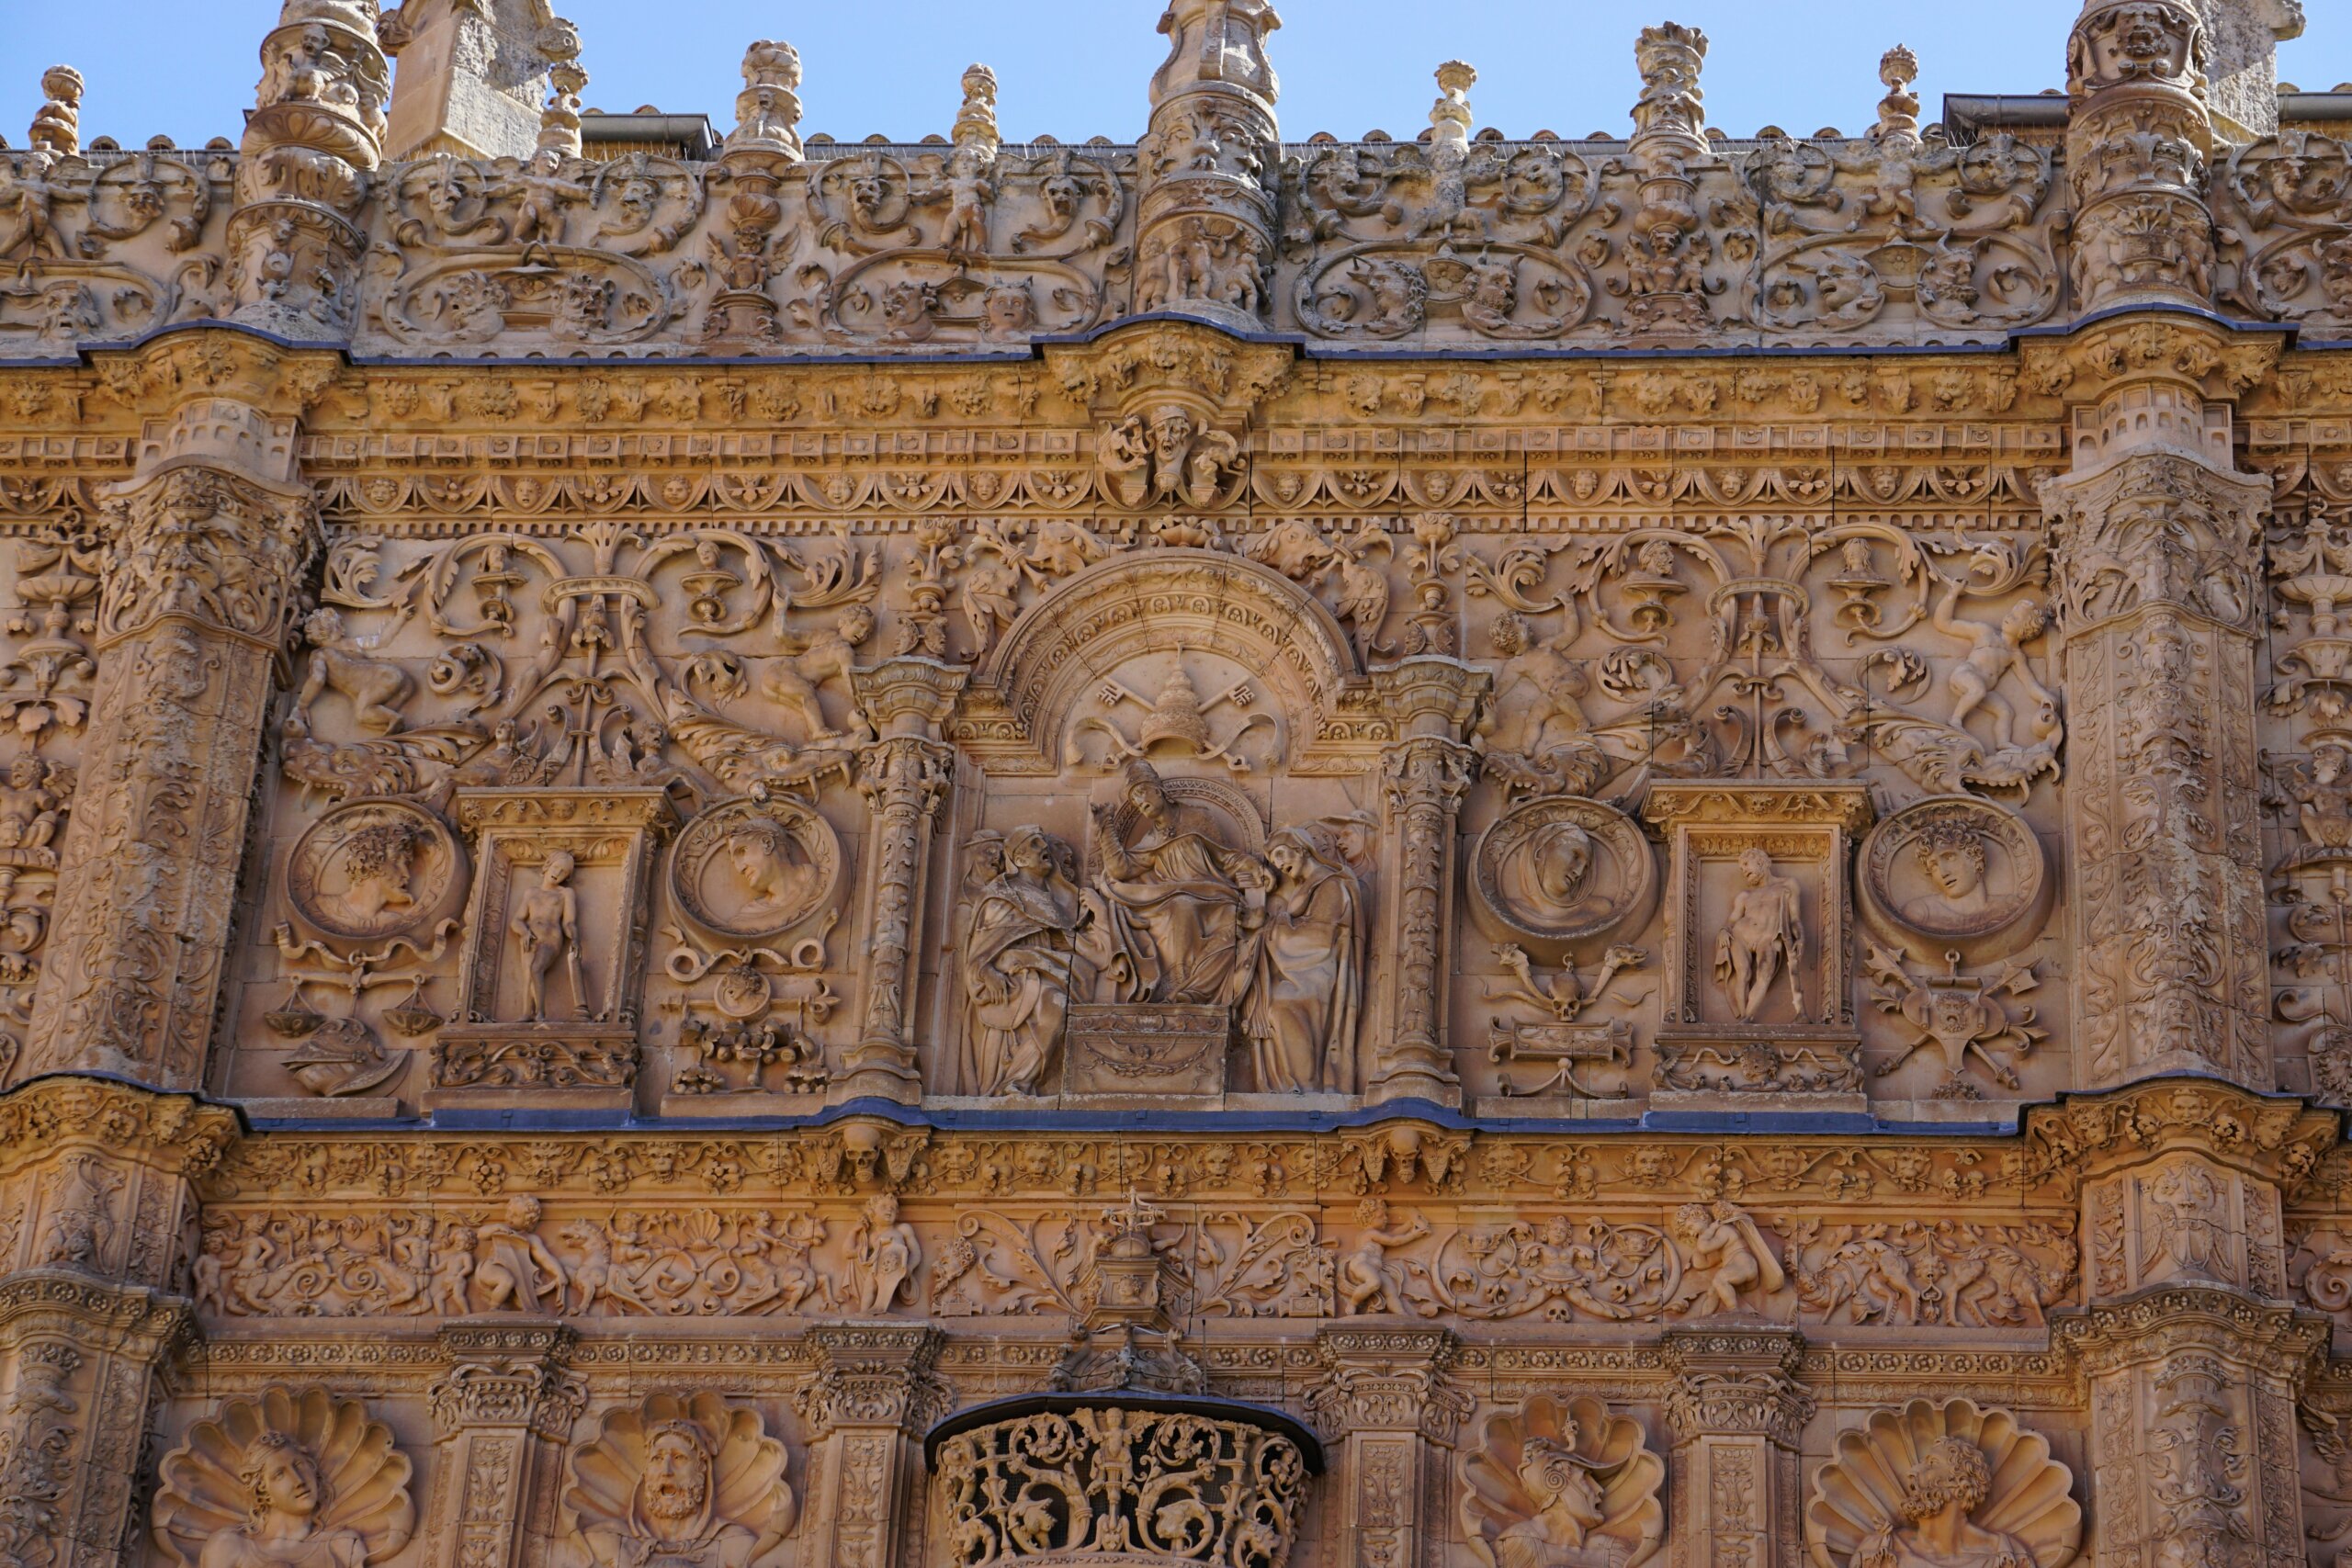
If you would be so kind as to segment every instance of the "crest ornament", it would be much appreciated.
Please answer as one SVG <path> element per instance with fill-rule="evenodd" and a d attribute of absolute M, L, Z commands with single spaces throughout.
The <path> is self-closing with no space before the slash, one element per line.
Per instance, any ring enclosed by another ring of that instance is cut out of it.
<path fill-rule="evenodd" d="M 1647 1449 L 1643 1427 L 1589 1395 L 1562 1400 L 1538 1395 L 1519 1410 L 1489 1416 L 1464 1463 L 1460 1522 L 1476 1553 L 1490 1568 L 1549 1568 L 1555 1563 L 1592 1562 L 1635 1568 L 1657 1554 L 1665 1535 L 1664 1461 Z"/>
<path fill-rule="evenodd" d="M 196 1424 L 184 1443 L 164 1460 L 153 1513 L 153 1540 L 169 1559 L 191 1568 L 284 1568 L 324 1562 L 338 1568 L 358 1568 L 393 1557 L 409 1542 L 415 1525 L 411 1461 L 395 1449 L 390 1429 L 368 1417 L 364 1405 L 314 1386 L 298 1392 L 275 1385 L 253 1399 L 232 1400 L 215 1417 Z"/>
<path fill-rule="evenodd" d="M 1817 1472 L 1804 1514 L 1808 1546 L 1817 1568 L 1926 1568 L 1938 1564 L 1974 1568 L 2061 1568 L 2076 1557 L 2082 1540 L 2082 1510 L 2071 1496 L 2072 1472 L 2050 1456 L 2048 1440 L 2022 1427 L 2009 1411 L 1982 1409 L 1967 1399 L 1937 1404 L 1925 1400 L 1873 1414 L 1865 1428 L 1840 1435 L 1835 1459 Z"/>

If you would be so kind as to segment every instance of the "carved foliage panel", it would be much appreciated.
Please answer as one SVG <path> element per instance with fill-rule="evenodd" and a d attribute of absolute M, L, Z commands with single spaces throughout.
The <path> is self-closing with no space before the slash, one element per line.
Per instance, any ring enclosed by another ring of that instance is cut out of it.
<path fill-rule="evenodd" d="M 597 525 L 558 534 L 492 531 L 432 543 L 352 535 L 333 544 L 322 605 L 308 621 L 281 715 L 266 843 L 270 874 L 246 967 L 227 1084 L 238 1095 L 362 1102 L 476 1092 L 632 1099 L 641 1075 L 650 1102 L 729 1093 L 809 1094 L 826 1082 L 826 1043 L 842 1039 L 845 943 L 865 813 L 847 784 L 868 730 L 847 677 L 873 630 L 878 553 L 842 537 L 787 538 L 706 527 L 651 534 Z"/>

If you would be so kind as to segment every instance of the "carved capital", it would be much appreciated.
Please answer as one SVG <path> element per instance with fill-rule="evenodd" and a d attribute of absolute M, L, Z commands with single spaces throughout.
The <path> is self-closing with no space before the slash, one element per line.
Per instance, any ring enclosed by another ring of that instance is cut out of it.
<path fill-rule="evenodd" d="M 796 1406 L 819 1438 L 843 1428 L 891 1428 L 910 1437 L 919 1436 L 955 1407 L 956 1393 L 934 1371 L 946 1337 L 936 1328 L 918 1325 L 835 1324 L 814 1326 L 807 1337 L 818 1361 L 817 1376 L 796 1396 Z"/>
<path fill-rule="evenodd" d="M 547 1324 L 489 1326 L 468 1324 L 444 1326 L 438 1338 L 452 1365 L 431 1387 L 428 1399 L 436 1430 L 445 1438 L 473 1427 L 523 1427 L 551 1442 L 565 1438 L 587 1404 L 587 1383 L 560 1363 L 577 1337 L 568 1327 Z"/>
<path fill-rule="evenodd" d="M 112 529 L 97 617 L 101 649 L 169 621 L 235 637 L 276 654 L 305 605 L 304 582 L 319 545 L 315 506 L 306 489 L 269 487 L 191 460 L 117 487 L 106 499 Z"/>
<path fill-rule="evenodd" d="M 1372 1330 L 1325 1327 L 1317 1334 L 1314 1346 L 1324 1373 L 1304 1396 L 1313 1422 L 1323 1436 L 1339 1440 L 1356 1431 L 1411 1432 L 1449 1446 L 1476 1403 L 1449 1372 L 1460 1353 L 1459 1337 L 1446 1329 Z"/>
<path fill-rule="evenodd" d="M 1804 1337 L 1795 1330 L 1693 1328 L 1668 1329 L 1660 1341 L 1661 1358 L 1675 1373 L 1665 1393 L 1665 1410 L 1678 1445 L 1711 1436 L 1761 1435 L 1783 1450 L 1794 1450 L 1815 1405 L 1815 1396 L 1795 1380 L 1804 1349 Z"/>

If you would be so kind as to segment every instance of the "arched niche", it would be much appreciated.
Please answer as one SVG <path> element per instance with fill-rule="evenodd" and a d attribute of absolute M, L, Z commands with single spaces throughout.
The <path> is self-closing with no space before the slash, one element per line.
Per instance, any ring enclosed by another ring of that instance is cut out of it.
<path fill-rule="evenodd" d="M 1161 659 L 1172 649 L 1214 657 L 1249 672 L 1260 684 L 1259 700 L 1282 718 L 1283 760 L 1292 762 L 1335 743 L 1382 739 L 1358 722 L 1370 687 L 1354 647 L 1329 609 L 1288 579 L 1244 558 L 1205 549 L 1170 547 L 1124 555 L 1074 575 L 1045 595 L 1012 624 L 982 665 L 953 723 L 955 740 L 993 773 L 1052 773 L 1064 768 L 1064 745 L 1079 708 L 1124 671 Z"/>

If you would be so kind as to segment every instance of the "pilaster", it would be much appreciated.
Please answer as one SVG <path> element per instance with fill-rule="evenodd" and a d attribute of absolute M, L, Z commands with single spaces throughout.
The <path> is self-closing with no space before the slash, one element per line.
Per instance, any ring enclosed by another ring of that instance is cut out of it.
<path fill-rule="evenodd" d="M 2042 483 L 2041 502 L 2052 519 L 2072 736 L 2065 802 L 2077 977 L 2073 988 L 2078 1083 L 2092 1089 L 2177 1071 L 2213 1074 L 2261 1090 L 2272 1088 L 2256 715 L 2261 694 L 2256 657 L 2264 585 L 2254 568 L 2271 481 L 2233 470 L 2231 406 L 2204 396 L 2200 378 L 2224 353 L 2204 325 L 2154 321 L 2105 329 L 2079 355 L 2104 373 L 2075 416 L 2073 471 Z"/>
<path fill-rule="evenodd" d="M 194 1326 L 188 1302 L 171 1290 L 176 1259 L 172 1244 L 193 1216 L 192 1179 L 217 1162 L 237 1133 L 233 1111 L 90 1078 L 50 1077 L 0 1096 L 0 1558 L 30 1568 L 107 1568 L 140 1560 L 133 1483 L 152 1462 L 144 1450 L 164 1360 Z"/>
<path fill-rule="evenodd" d="M 266 713 L 320 541 L 314 501 L 296 473 L 296 421 L 285 378 L 293 371 L 313 393 L 334 364 L 313 356 L 288 362 L 242 341 L 209 345 L 232 374 L 208 395 L 187 396 L 143 423 L 134 475 L 103 495 L 109 528 L 96 615 L 97 668 L 73 829 L 64 838 L 57 897 L 19 1076 L 61 1070 L 104 1071 L 168 1088 L 196 1087 L 216 1013 Z M 147 357 L 143 382 L 169 392 L 187 384 L 169 348 Z"/>
<path fill-rule="evenodd" d="M 1445 1543 L 1450 1529 L 1442 1506 L 1461 1421 L 1472 1411 L 1473 1400 L 1450 1376 L 1460 1348 L 1457 1336 L 1442 1328 L 1381 1329 L 1325 1327 L 1317 1334 L 1314 1348 L 1325 1372 L 1306 1399 L 1320 1434 L 1333 1446 L 1329 1487 L 1335 1513 L 1329 1526 L 1340 1562 L 1373 1568 L 1433 1568 L 1448 1561 Z"/>
<path fill-rule="evenodd" d="M 1364 1093 L 1372 1100 L 1418 1099 L 1458 1105 L 1461 1085 L 1440 1039 L 1449 964 L 1448 942 L 1455 887 L 1456 818 L 1476 772 L 1477 755 L 1461 738 L 1492 681 L 1487 673 L 1450 657 L 1408 659 L 1375 672 L 1375 683 L 1399 738 L 1383 751 L 1384 802 L 1382 885 L 1396 891 L 1385 908 L 1386 993 L 1382 1001 L 1383 1033 L 1372 1052 Z"/>
<path fill-rule="evenodd" d="M 968 671 L 923 658 L 899 658 L 857 673 L 856 691 L 863 709 L 881 738 L 861 756 L 858 784 L 873 814 L 873 846 L 866 880 L 865 908 L 871 912 L 860 1040 L 847 1056 L 848 1071 L 835 1091 L 840 1099 L 879 1097 L 913 1104 L 923 1088 L 906 1022 L 912 1013 L 916 937 L 921 931 L 931 841 L 938 813 L 953 779 L 954 751 L 940 740 L 940 728 L 968 677 Z"/>
<path fill-rule="evenodd" d="M 1805 1344 L 1795 1329 L 1669 1329 L 1662 1338 L 1662 1357 L 1675 1375 L 1666 1389 L 1665 1408 L 1674 1444 L 1670 1478 L 1669 1562 L 1672 1568 L 1713 1568 L 1738 1562 L 1751 1568 L 1798 1568 L 1803 1562 L 1796 1529 L 1801 1506 L 1799 1444 L 1815 1400 L 1795 1379 Z"/>
<path fill-rule="evenodd" d="M 550 1324 L 503 1325 L 461 1323 L 445 1326 L 438 1337 L 451 1366 L 431 1389 L 431 1408 L 439 1455 L 428 1527 L 433 1560 L 479 1568 L 520 1568 L 526 1541 L 553 1534 L 566 1440 L 587 1403 L 588 1387 L 562 1363 L 575 1337 L 569 1328 Z"/>
<path fill-rule="evenodd" d="M 2328 1341 L 2327 1320 L 2289 1303 L 2288 1261 L 2278 1209 L 2282 1194 L 2336 1138 L 2335 1119 L 2283 1098 L 2259 1098 L 2218 1083 L 2154 1084 L 2064 1106 L 2064 1134 L 2082 1178 L 2085 1308 L 2052 1317 L 2052 1344 L 2079 1369 L 2088 1392 L 2090 1495 L 2098 1512 L 2096 1568 L 2164 1568 L 2171 1563 L 2244 1562 L 2284 1567 L 2303 1562 L 2295 1404 L 2311 1359 Z"/>
<path fill-rule="evenodd" d="M 899 1562 L 910 1519 L 922 1518 L 920 1438 L 954 1405 L 953 1394 L 933 1371 L 945 1338 L 938 1329 L 921 1324 L 842 1323 L 814 1326 L 807 1337 L 819 1366 L 816 1380 L 800 1393 L 797 1404 L 811 1439 L 808 1512 L 802 1526 L 805 1560 L 848 1568 L 889 1568 Z"/>

